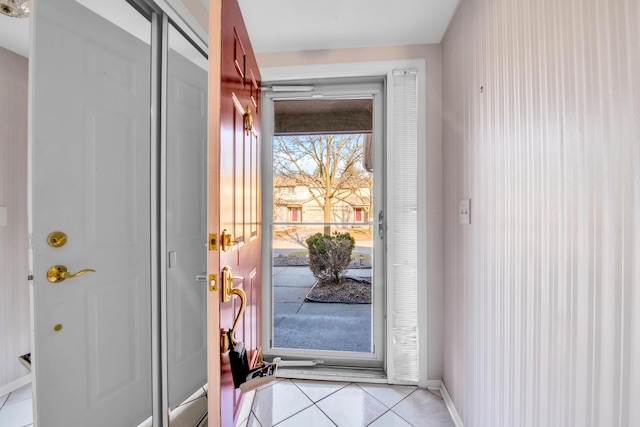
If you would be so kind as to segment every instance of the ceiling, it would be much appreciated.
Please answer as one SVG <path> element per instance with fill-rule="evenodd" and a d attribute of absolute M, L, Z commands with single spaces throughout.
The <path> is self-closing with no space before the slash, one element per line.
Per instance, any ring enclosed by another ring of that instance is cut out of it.
<path fill-rule="evenodd" d="M 293 0 L 238 0 L 241 8 L 253 47 L 256 52 L 267 52 L 345 48 L 433 43 L 440 42 L 456 8 L 458 0 L 319 0 L 315 1 Z"/>
<path fill-rule="evenodd" d="M 439 43 L 456 8 L 458 0 L 326 0 L 314 1 L 292 0 L 238 0 L 246 23 L 254 50 L 258 53 L 284 51 L 346 48 L 433 43 Z M 0 45 L 21 55 L 28 56 L 29 23 L 27 19 L 18 19 L 0 15 Z"/>

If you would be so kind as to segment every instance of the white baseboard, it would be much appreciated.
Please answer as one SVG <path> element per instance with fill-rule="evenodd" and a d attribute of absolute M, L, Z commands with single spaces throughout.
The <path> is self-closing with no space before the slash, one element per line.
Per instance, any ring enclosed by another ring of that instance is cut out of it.
<path fill-rule="evenodd" d="M 18 389 L 23 386 L 30 383 L 32 379 L 31 373 L 28 374 L 9 383 L 0 387 L 0 396 L 3 396 Z"/>
<path fill-rule="evenodd" d="M 427 388 L 430 390 L 435 390 L 439 391 L 442 395 L 445 402 L 447 408 L 456 426 L 457 427 L 464 427 L 464 425 L 446 388 L 444 384 L 441 380 L 429 380 L 427 383 Z"/>
<path fill-rule="evenodd" d="M 428 380 L 427 383 L 427 389 L 432 390 L 437 390 L 439 391 L 442 385 L 442 381 L 440 380 Z"/>

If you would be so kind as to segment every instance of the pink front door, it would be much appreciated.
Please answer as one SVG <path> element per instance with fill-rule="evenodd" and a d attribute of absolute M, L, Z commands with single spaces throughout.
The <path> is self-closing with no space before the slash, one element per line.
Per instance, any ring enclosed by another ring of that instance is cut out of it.
<path fill-rule="evenodd" d="M 260 334 L 261 285 L 260 146 L 260 75 L 237 0 L 215 0 L 210 3 L 210 29 L 220 28 L 219 32 L 210 30 L 210 77 L 209 81 L 210 129 L 210 183 L 209 233 L 218 235 L 217 250 L 210 251 L 209 274 L 217 274 L 218 289 L 209 293 L 209 387 L 210 391 L 209 425 L 231 426 L 235 424 L 242 399 L 240 391 L 234 388 L 230 367 L 228 352 L 221 351 L 221 338 L 232 326 L 240 307 L 240 299 L 235 295 L 228 301 L 223 301 L 221 289 L 223 285 L 221 278 L 223 267 L 231 267 L 234 277 L 233 287 L 243 289 L 247 297 L 246 308 L 235 331 L 235 337 L 246 346 L 250 364 L 254 365 L 261 349 Z M 223 229 L 230 233 L 229 246 L 222 251 L 220 241 Z M 220 391 L 219 401 L 215 397 L 216 386 Z M 220 312 L 217 320 L 213 312 Z"/>

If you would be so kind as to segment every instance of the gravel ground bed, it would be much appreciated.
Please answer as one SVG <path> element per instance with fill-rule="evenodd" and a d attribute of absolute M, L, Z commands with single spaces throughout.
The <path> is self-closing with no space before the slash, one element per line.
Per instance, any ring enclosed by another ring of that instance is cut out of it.
<path fill-rule="evenodd" d="M 364 278 L 368 283 L 350 278 L 346 278 L 344 282 L 340 284 L 330 283 L 321 284 L 317 282 L 309 292 L 306 297 L 306 302 L 333 303 L 362 304 L 370 304 L 372 297 L 370 278 Z"/>

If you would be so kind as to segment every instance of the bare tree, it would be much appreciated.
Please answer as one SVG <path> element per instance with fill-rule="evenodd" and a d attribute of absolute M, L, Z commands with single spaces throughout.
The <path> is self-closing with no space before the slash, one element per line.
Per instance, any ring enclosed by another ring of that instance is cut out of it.
<path fill-rule="evenodd" d="M 275 136 L 273 152 L 274 158 L 274 174 L 285 177 L 289 181 L 308 188 L 312 198 L 323 211 L 323 217 L 326 224 L 323 232 L 329 236 L 332 211 L 335 204 L 345 200 L 349 196 L 354 194 L 362 188 L 370 187 L 371 174 L 363 168 L 363 143 L 364 139 L 362 134 L 323 134 L 321 135 L 309 135 Z"/>

